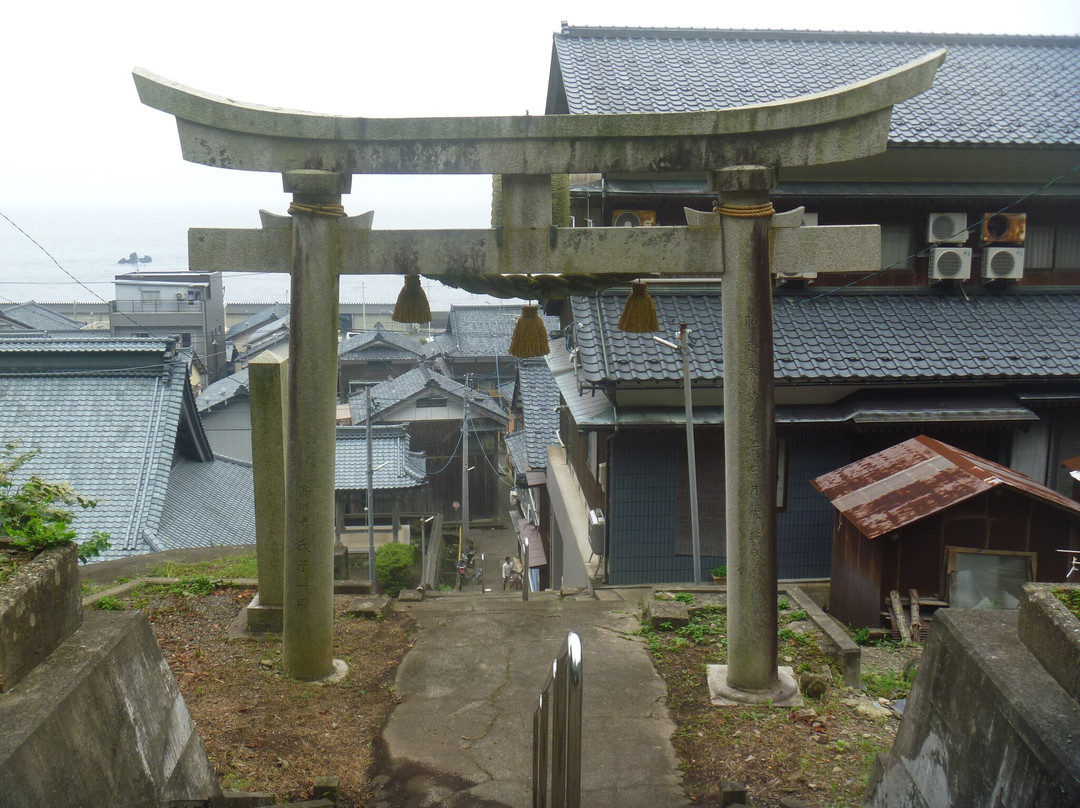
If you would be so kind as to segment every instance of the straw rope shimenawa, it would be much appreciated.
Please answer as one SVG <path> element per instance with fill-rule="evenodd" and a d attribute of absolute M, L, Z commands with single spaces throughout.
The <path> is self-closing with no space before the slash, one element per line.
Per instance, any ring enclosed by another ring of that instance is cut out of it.
<path fill-rule="evenodd" d="M 346 213 L 342 204 L 325 204 L 303 203 L 292 201 L 288 209 L 290 215 L 298 213 L 302 213 L 332 217 L 345 217 Z"/>
<path fill-rule="evenodd" d="M 515 326 L 509 349 L 510 355 L 520 358 L 529 358 L 545 356 L 550 349 L 546 327 L 538 312 L 538 305 L 524 305 L 522 309 L 522 314 Z"/>
<path fill-rule="evenodd" d="M 404 285 L 398 296 L 392 315 L 393 322 L 420 324 L 429 323 L 432 319 L 429 302 L 422 287 L 419 274 L 405 274 L 404 279 Z"/>
<path fill-rule="evenodd" d="M 660 329 L 654 301 L 648 291 L 648 285 L 644 282 L 634 282 L 631 287 L 631 295 L 627 300 L 618 323 L 618 328 L 624 332 L 635 333 L 645 333 L 659 331 Z"/>
<path fill-rule="evenodd" d="M 722 205 L 714 207 L 713 212 L 722 215 L 737 218 L 762 218 L 774 215 L 775 211 L 771 201 L 763 204 L 751 206 L 738 206 Z"/>

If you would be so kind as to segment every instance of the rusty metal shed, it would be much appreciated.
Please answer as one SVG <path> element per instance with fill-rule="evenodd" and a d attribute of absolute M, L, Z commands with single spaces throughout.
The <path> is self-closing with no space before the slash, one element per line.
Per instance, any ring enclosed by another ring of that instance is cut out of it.
<path fill-rule="evenodd" d="M 918 436 L 812 480 L 813 487 L 828 496 L 835 508 L 830 609 L 838 619 L 856 626 L 879 626 L 884 602 L 892 589 L 905 594 L 912 588 L 931 601 L 947 603 L 958 572 L 974 554 L 1021 563 L 1032 580 L 1061 581 L 1066 571 L 1055 550 L 1080 548 L 1080 504 L 1013 470 L 925 436 Z"/>

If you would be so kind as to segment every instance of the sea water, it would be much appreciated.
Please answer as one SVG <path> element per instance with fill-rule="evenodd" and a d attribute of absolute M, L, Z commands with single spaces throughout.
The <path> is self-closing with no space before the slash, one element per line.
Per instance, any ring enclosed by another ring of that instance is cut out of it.
<path fill-rule="evenodd" d="M 35 301 L 41 303 L 105 302 L 114 299 L 114 276 L 135 271 L 137 266 L 117 262 L 133 253 L 153 259 L 138 266 L 141 271 L 176 272 L 188 270 L 187 235 L 188 227 L 259 227 L 257 212 L 205 208 L 147 209 L 136 206 L 125 210 L 0 209 L 0 303 Z M 288 274 L 227 272 L 223 276 L 226 303 L 262 303 L 289 302 L 289 278 Z M 381 304 L 394 303 L 402 285 L 400 276 L 372 275 L 368 276 L 341 276 L 340 298 L 343 302 Z M 423 282 L 432 310 L 447 311 L 451 305 L 502 303 L 494 298 L 472 294 L 424 278 Z"/>

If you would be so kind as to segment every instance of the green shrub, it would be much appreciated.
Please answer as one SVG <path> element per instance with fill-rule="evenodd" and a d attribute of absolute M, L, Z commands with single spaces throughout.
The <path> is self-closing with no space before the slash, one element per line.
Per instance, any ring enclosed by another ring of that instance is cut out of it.
<path fill-rule="evenodd" d="M 42 550 L 75 540 L 76 532 L 71 525 L 75 514 L 67 507 L 76 505 L 82 509 L 95 508 L 95 501 L 75 493 L 68 483 L 52 483 L 32 474 L 21 486 L 14 483 L 13 473 L 38 454 L 40 450 L 21 451 L 18 442 L 8 442 L 0 446 L 0 532 L 10 544 L 34 555 Z M 85 561 L 109 547 L 108 534 L 96 532 L 79 546 L 78 553 L 80 561 Z"/>
<path fill-rule="evenodd" d="M 125 610 L 124 602 L 114 596 L 104 596 L 96 601 L 92 606 L 93 609 L 102 610 Z"/>
<path fill-rule="evenodd" d="M 390 595 L 395 595 L 403 589 L 408 589 L 414 587 L 413 569 L 416 559 L 416 550 L 411 544 L 399 543 L 388 543 L 378 548 L 375 557 L 375 569 L 376 579 L 380 592 Z"/>
<path fill-rule="evenodd" d="M 1080 589 L 1064 588 L 1053 590 L 1054 595 L 1061 601 L 1066 608 L 1080 619 Z"/>

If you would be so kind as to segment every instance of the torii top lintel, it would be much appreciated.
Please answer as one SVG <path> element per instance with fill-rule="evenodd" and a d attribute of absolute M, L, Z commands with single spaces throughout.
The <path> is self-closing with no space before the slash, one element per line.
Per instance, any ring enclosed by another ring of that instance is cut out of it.
<path fill-rule="evenodd" d="M 176 116 L 184 160 L 229 169 L 275 172 L 314 169 L 343 174 L 560 174 L 578 173 L 703 171 L 738 165 L 799 166 L 850 160 L 882 152 L 886 146 L 892 106 L 929 89 L 946 52 L 942 49 L 874 77 L 826 92 L 777 102 L 713 111 L 643 114 L 373 119 L 306 113 L 241 103 L 187 88 L 136 67 L 132 74 L 142 103 Z"/>

